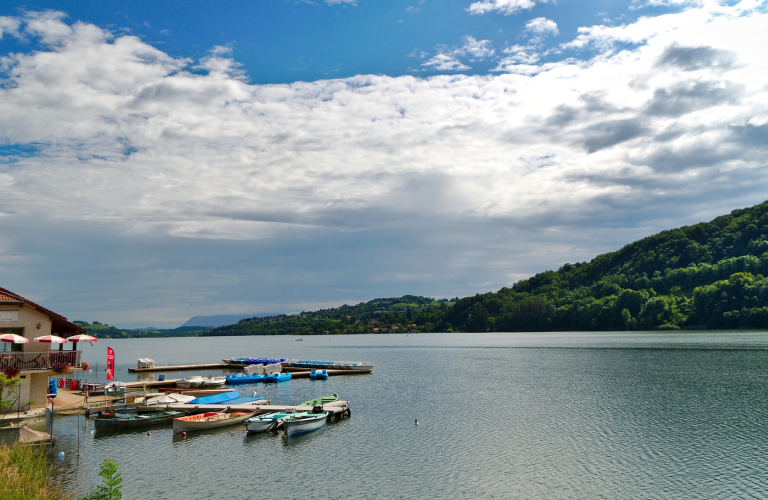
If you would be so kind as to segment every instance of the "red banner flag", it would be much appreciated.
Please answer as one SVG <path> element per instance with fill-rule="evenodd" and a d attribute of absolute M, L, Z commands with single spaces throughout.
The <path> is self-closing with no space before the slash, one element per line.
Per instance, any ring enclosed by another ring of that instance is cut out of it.
<path fill-rule="evenodd" d="M 107 347 L 107 371 L 106 376 L 107 380 L 114 380 L 114 366 L 115 356 L 113 348 Z"/>

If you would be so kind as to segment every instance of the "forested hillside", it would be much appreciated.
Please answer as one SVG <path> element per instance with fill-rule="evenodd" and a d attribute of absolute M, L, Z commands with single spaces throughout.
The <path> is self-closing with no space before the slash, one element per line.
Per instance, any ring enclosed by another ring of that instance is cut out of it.
<path fill-rule="evenodd" d="M 203 335 L 366 333 L 417 331 L 506 331 L 674 329 L 689 327 L 711 328 L 768 327 L 768 206 L 768 202 L 747 209 L 737 210 L 708 222 L 662 232 L 630 244 L 617 251 L 599 256 L 588 262 L 566 264 L 556 271 L 546 271 L 496 292 L 450 301 L 408 296 L 396 299 L 380 299 L 356 305 L 291 315 L 244 319 L 235 325 L 214 329 Z"/>

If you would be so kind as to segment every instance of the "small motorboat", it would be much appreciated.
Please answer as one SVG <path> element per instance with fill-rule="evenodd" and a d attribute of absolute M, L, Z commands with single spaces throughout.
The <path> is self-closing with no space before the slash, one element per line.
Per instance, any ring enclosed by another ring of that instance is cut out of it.
<path fill-rule="evenodd" d="M 202 388 L 215 388 L 223 386 L 227 382 L 226 377 L 222 376 L 223 377 L 210 377 L 204 378 L 200 386 Z"/>
<path fill-rule="evenodd" d="M 251 374 L 253 375 L 243 374 L 239 374 L 234 376 L 226 376 L 226 383 L 232 385 L 244 384 L 261 382 L 265 381 L 265 375 Z"/>
<path fill-rule="evenodd" d="M 289 415 L 282 419 L 282 426 L 288 437 L 316 430 L 322 428 L 327 422 L 328 412 L 322 410 L 322 407 L 317 406 L 310 412 L 297 413 Z"/>
<path fill-rule="evenodd" d="M 264 382 L 277 382 L 286 381 L 291 379 L 291 373 L 284 373 L 274 372 L 263 376 L 265 377 Z"/>
<path fill-rule="evenodd" d="M 111 428 L 116 429 L 142 427 L 167 423 L 177 418 L 188 414 L 188 412 L 170 410 L 138 415 L 114 417 L 98 417 L 94 419 L 96 429 L 105 428 Z"/>
<path fill-rule="evenodd" d="M 173 419 L 173 434 L 189 431 L 205 430 L 234 425 L 241 423 L 245 420 L 255 415 L 255 412 L 243 411 L 235 411 L 230 413 L 222 412 L 208 412 L 201 414 L 177 418 Z"/>
<path fill-rule="evenodd" d="M 176 381 L 176 386 L 183 389 L 197 388 L 201 387 L 204 380 L 202 376 L 192 376 Z"/>
<path fill-rule="evenodd" d="M 310 370 L 310 373 L 309 378 L 312 380 L 324 380 L 328 378 L 328 374 L 326 370 L 316 370 L 312 369 L 314 370 Z"/>

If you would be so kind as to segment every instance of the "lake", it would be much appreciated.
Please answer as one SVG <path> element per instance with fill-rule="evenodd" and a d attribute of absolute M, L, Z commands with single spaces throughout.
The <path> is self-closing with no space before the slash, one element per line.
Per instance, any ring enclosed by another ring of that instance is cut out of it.
<path fill-rule="evenodd" d="M 59 462 L 60 478 L 68 488 L 84 493 L 99 484 L 99 464 L 108 457 L 119 463 L 124 481 L 124 498 L 198 499 L 219 497 L 340 498 L 640 498 L 765 497 L 768 493 L 768 332 L 731 332 L 639 333 L 599 332 L 307 336 L 299 343 L 292 337 L 230 337 L 101 341 L 83 347 L 83 358 L 103 373 L 107 345 L 116 350 L 118 381 L 137 380 L 127 369 L 145 356 L 159 364 L 213 363 L 232 356 L 371 361 L 376 365 L 371 375 L 336 376 L 324 381 L 297 379 L 278 384 L 237 387 L 247 396 L 256 391 L 278 404 L 294 404 L 331 392 L 351 401 L 352 418 L 334 422 L 316 432 L 290 438 L 275 434 L 248 436 L 238 427 L 174 438 L 170 427 L 132 432 L 93 433 L 93 422 L 80 417 L 56 418 L 57 450 L 66 454 Z M 168 379 L 189 374 L 169 371 Z"/>

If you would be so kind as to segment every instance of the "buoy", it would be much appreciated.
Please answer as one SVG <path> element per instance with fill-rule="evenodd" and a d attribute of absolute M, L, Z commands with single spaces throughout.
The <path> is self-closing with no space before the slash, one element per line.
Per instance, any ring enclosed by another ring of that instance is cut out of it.
<path fill-rule="evenodd" d="M 58 455 L 59 459 L 63 459 L 65 455 L 64 451 L 60 451 Z"/>
<path fill-rule="evenodd" d="M 187 436 L 186 432 L 182 432 L 182 437 L 185 438 L 186 438 L 186 434 Z"/>
<path fill-rule="evenodd" d="M 151 432 L 147 432 L 147 436 L 151 436 Z"/>
<path fill-rule="evenodd" d="M 415 425 L 418 425 L 419 421 L 418 423 L 418 419 L 415 419 Z"/>

